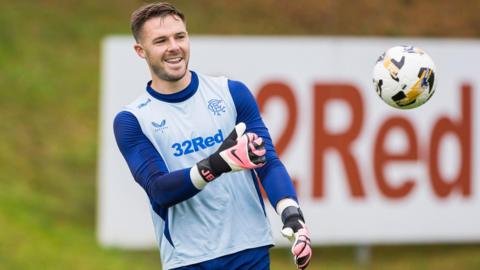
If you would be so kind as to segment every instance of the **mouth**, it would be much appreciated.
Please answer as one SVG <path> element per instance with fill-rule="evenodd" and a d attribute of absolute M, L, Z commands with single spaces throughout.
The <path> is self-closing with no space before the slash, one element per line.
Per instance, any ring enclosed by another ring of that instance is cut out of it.
<path fill-rule="evenodd" d="M 170 57 L 165 59 L 164 61 L 169 64 L 176 64 L 180 63 L 183 59 L 184 58 L 179 56 L 177 57 Z"/>

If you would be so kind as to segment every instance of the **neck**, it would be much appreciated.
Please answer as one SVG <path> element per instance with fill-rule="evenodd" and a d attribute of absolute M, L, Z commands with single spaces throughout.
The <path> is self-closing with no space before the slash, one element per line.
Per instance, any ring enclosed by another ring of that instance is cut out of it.
<path fill-rule="evenodd" d="M 179 92 L 187 87 L 191 81 L 191 72 L 187 70 L 187 71 L 184 77 L 177 81 L 172 82 L 163 80 L 158 78 L 158 77 L 153 75 L 152 77 L 152 81 L 151 86 L 155 91 L 161 94 L 173 94 Z"/>

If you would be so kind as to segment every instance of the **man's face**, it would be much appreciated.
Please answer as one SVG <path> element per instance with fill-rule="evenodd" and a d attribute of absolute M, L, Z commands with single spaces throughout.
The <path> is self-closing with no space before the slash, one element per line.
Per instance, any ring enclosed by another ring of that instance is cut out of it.
<path fill-rule="evenodd" d="M 143 26 L 139 43 L 134 46 L 138 55 L 146 60 L 151 70 L 159 79 L 170 82 L 178 81 L 184 77 L 188 69 L 188 65 L 190 49 L 188 34 L 184 22 L 177 16 L 170 15 L 162 18 L 158 17 L 149 19 Z"/>

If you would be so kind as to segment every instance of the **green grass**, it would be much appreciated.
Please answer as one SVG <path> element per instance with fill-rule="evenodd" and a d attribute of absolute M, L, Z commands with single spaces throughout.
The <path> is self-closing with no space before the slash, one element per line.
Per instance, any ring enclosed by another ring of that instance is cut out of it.
<path fill-rule="evenodd" d="M 142 1 L 92 1 L 28 0 L 12 1 L 0 0 L 0 269 L 160 269 L 157 250 L 133 251 L 101 248 L 95 239 L 97 153 L 100 50 L 101 39 L 108 34 L 129 34 L 129 15 Z M 413 35 L 471 37 L 480 37 L 480 22 L 476 13 L 480 7 L 477 1 L 467 1 L 462 5 L 452 5 L 452 1 L 438 1 L 435 5 L 414 1 L 393 1 L 385 8 L 380 1 L 307 1 L 265 0 L 225 1 L 206 0 L 202 1 L 174 1 L 187 15 L 190 34 L 237 34 L 308 35 L 315 34 L 338 35 Z M 312 269 L 480 269 L 480 245 L 374 247 L 371 265 L 361 267 L 354 262 L 355 253 L 352 247 L 316 248 Z M 287 249 L 277 249 L 272 252 L 272 269 L 292 269 L 292 262 Z M 404 21 L 405 14 L 429 19 L 420 23 L 414 20 Z"/>

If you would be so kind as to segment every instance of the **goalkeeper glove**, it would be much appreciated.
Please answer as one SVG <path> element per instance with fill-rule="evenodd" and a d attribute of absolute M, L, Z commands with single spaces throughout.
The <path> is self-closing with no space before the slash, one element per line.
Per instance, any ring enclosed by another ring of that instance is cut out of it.
<path fill-rule="evenodd" d="M 308 265 L 311 259 L 312 255 L 312 251 L 310 238 L 308 229 L 305 225 L 305 223 L 302 212 L 299 207 L 293 206 L 289 206 L 282 211 L 281 218 L 284 225 L 281 232 L 283 236 L 287 238 L 293 243 L 291 251 L 294 257 L 295 263 L 299 269 L 305 269 Z"/>
<path fill-rule="evenodd" d="M 266 160 L 265 156 L 266 152 L 264 145 L 263 139 L 254 133 L 248 133 L 244 134 L 246 128 L 245 124 L 242 122 L 237 124 L 234 129 L 227 137 L 216 152 L 199 162 L 192 168 L 190 173 L 192 180 L 197 188 L 201 188 L 207 183 L 215 179 L 223 173 L 242 170 L 245 169 L 254 169 L 263 166 Z M 205 183 L 199 183 L 199 179 L 203 179 Z"/>

